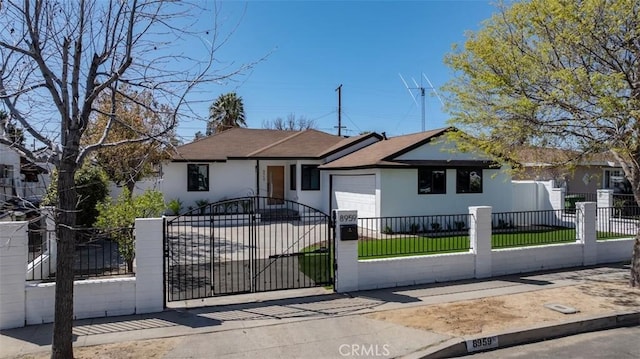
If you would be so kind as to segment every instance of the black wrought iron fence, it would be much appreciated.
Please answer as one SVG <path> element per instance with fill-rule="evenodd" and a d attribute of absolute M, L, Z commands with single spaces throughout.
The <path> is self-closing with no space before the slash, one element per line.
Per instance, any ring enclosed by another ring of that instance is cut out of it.
<path fill-rule="evenodd" d="M 79 229 L 76 233 L 76 241 L 74 261 L 75 278 L 79 279 L 131 274 L 133 270 L 133 251 L 134 245 L 133 228 L 119 228 L 107 231 L 95 229 Z M 29 241 L 27 261 L 27 280 L 54 280 L 56 271 L 56 235 L 54 231 L 48 230 L 43 216 L 41 220 L 30 222 L 28 231 Z"/>
<path fill-rule="evenodd" d="M 492 248 L 500 248 L 524 246 L 541 245 L 556 243 L 570 242 L 576 240 L 575 219 L 578 214 L 568 213 L 563 210 L 545 210 L 541 211 L 529 211 L 492 213 Z"/>
<path fill-rule="evenodd" d="M 627 238 L 635 236 L 640 228 L 640 209 L 636 206 L 630 206 L 626 207 L 611 207 L 597 208 L 596 235 L 596 239 L 601 240 L 623 238 Z"/>
<path fill-rule="evenodd" d="M 360 259 L 416 255 L 423 255 L 440 253 L 468 251 L 470 247 L 469 232 L 470 214 L 465 214 L 447 215 L 412 216 L 394 217 L 358 218 L 358 225 L 359 229 L 358 255 Z"/>

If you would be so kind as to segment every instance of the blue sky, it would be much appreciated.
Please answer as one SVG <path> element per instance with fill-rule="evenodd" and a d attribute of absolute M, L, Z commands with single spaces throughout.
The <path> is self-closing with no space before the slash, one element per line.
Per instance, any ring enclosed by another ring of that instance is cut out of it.
<path fill-rule="evenodd" d="M 400 78 L 399 73 L 414 87 L 412 77 L 420 86 L 429 87 L 422 74 L 426 75 L 437 90 L 452 77 L 452 73 L 442 62 L 454 43 L 463 44 L 467 30 L 476 30 L 497 9 L 488 1 L 413 1 L 389 2 L 367 1 L 253 1 L 247 2 L 225 1 L 218 4 L 220 29 L 224 34 L 237 25 L 230 39 L 218 52 L 219 66 L 232 66 L 257 60 L 269 54 L 250 71 L 225 83 L 207 86 L 207 102 L 226 92 L 235 91 L 243 98 L 248 128 L 262 128 L 263 122 L 292 114 L 316 120 L 317 129 L 336 134 L 337 118 L 337 87 L 342 83 L 342 104 L 343 134 L 356 135 L 363 131 L 385 132 L 390 136 L 418 132 L 422 129 L 420 90 L 412 90 L 417 100 L 417 105 Z M 438 99 L 427 88 L 426 105 L 426 129 L 445 127 L 448 117 Z M 204 103 L 195 109 L 201 120 L 194 119 L 180 122 L 178 134 L 184 141 L 190 141 L 198 130 L 204 132 L 208 105 Z"/>

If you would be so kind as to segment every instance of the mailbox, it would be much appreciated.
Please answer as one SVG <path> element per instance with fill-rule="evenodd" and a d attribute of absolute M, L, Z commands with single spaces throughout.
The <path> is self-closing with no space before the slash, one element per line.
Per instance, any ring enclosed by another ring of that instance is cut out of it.
<path fill-rule="evenodd" d="M 340 225 L 340 236 L 341 240 L 358 240 L 358 234 L 357 225 L 353 224 L 349 224 L 345 225 Z"/>

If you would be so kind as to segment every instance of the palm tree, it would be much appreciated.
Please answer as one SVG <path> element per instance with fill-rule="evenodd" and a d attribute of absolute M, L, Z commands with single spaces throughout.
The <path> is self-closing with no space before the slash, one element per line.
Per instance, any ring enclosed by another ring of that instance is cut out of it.
<path fill-rule="evenodd" d="M 209 107 L 209 120 L 207 126 L 206 134 L 210 135 L 217 132 L 221 132 L 230 128 L 246 126 L 243 102 L 241 97 L 238 96 L 234 91 L 229 93 L 220 95 L 213 104 Z"/>

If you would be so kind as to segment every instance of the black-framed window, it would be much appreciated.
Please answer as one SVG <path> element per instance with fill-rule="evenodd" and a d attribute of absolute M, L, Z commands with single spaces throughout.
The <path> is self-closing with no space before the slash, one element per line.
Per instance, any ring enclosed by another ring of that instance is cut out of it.
<path fill-rule="evenodd" d="M 296 169 L 296 165 L 291 163 L 289 171 L 290 177 L 289 175 L 290 186 L 290 190 L 296 190 L 297 186 L 296 182 L 297 180 Z"/>
<path fill-rule="evenodd" d="M 209 191 L 209 164 L 187 164 L 187 171 L 188 191 Z"/>
<path fill-rule="evenodd" d="M 302 180 L 301 187 L 302 190 L 320 190 L 320 170 L 318 169 L 318 165 L 301 165 L 301 175 L 302 173 L 301 180 Z"/>
<path fill-rule="evenodd" d="M 426 168 L 418 168 L 418 194 L 446 194 L 446 169 Z"/>
<path fill-rule="evenodd" d="M 457 169 L 456 180 L 456 193 L 483 193 L 483 172 L 482 168 L 464 168 L 462 169 Z"/>

